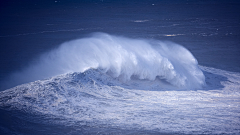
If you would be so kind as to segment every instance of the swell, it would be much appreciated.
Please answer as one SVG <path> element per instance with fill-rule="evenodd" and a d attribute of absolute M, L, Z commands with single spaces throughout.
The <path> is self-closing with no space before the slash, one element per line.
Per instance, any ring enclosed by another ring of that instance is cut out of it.
<path fill-rule="evenodd" d="M 177 44 L 170 42 L 165 42 L 157 40 L 136 39 L 132 39 L 124 37 L 115 36 L 103 33 L 96 33 L 89 37 L 70 41 L 62 44 L 56 49 L 42 55 L 36 63 L 32 64 L 23 70 L 12 74 L 4 81 L 4 85 L 9 88 L 20 84 L 42 79 L 62 74 L 74 72 L 83 72 L 91 68 L 99 69 L 103 72 L 121 81 L 126 82 L 132 79 L 149 80 L 151 81 L 156 79 L 156 77 L 180 88 L 189 89 L 200 89 L 205 83 L 205 77 L 201 70 L 199 69 L 197 61 L 191 53 L 185 48 Z"/>

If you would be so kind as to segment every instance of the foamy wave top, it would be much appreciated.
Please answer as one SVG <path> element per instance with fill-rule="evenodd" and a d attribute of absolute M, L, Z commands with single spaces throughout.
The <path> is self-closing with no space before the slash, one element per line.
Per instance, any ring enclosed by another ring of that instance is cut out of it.
<path fill-rule="evenodd" d="M 156 40 L 131 39 L 129 38 L 114 36 L 103 33 L 95 33 L 93 36 L 86 38 L 79 39 L 63 43 L 60 47 L 47 53 L 43 54 L 40 58 L 38 63 L 33 64 L 21 72 L 12 74 L 8 82 L 18 84 L 41 79 L 61 74 L 72 72 L 83 72 L 90 68 L 97 68 L 102 70 L 106 73 L 124 82 L 129 80 L 132 78 L 153 80 L 157 77 L 164 80 L 177 87 L 189 89 L 201 88 L 205 83 L 205 78 L 203 73 L 198 67 L 197 61 L 194 57 L 188 50 L 181 46 L 171 42 L 164 42 Z"/>

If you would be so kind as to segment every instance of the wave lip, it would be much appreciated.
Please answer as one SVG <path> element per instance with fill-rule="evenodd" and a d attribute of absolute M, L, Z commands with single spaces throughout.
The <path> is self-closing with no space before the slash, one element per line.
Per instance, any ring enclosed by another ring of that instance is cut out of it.
<path fill-rule="evenodd" d="M 177 44 L 170 42 L 165 42 L 157 40 L 133 39 L 111 35 L 103 33 L 96 33 L 89 37 L 70 41 L 64 43 L 58 48 L 42 55 L 37 63 L 33 64 L 27 68 L 20 72 L 13 73 L 8 81 L 12 85 L 24 83 L 62 74 L 73 72 L 83 72 L 91 68 L 98 69 L 107 74 L 123 82 L 126 82 L 133 79 L 148 80 L 154 80 L 157 78 L 165 81 L 176 87 L 184 89 L 200 89 L 205 83 L 205 79 L 204 75 L 198 66 L 198 62 L 190 52 L 185 48 Z"/>

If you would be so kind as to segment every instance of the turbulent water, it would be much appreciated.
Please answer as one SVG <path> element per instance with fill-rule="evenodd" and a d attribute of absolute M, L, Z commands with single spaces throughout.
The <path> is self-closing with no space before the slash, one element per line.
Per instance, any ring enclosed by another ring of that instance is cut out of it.
<path fill-rule="evenodd" d="M 102 134 L 226 134 L 240 134 L 240 78 L 239 15 L 240 3 L 236 0 L 183 1 L 171 0 L 128 1 L 92 0 L 78 1 L 74 0 L 48 1 L 20 1 L 11 0 L 0 3 L 0 85 L 0 134 L 35 135 L 50 135 L 55 134 L 59 135 Z"/>
<path fill-rule="evenodd" d="M 176 91 L 173 86 L 170 91 L 170 84 L 157 79 L 153 81 L 135 79 L 127 82 L 123 82 L 97 69 L 89 69 L 82 73 L 78 72 L 62 75 L 43 80 L 21 85 L 1 92 L 0 101 L 0 108 L 5 111 L 1 117 L 6 120 L 10 120 L 12 124 L 9 130 L 8 124 L 4 124 L 1 120 L 1 130 L 3 133 L 12 134 L 20 132 L 29 134 L 36 133 L 40 134 L 44 133 L 55 134 L 117 134 L 157 134 L 161 133 L 180 134 L 238 134 L 240 131 L 239 120 L 240 116 L 239 112 L 240 92 L 240 74 L 206 67 L 201 67 L 206 77 L 207 83 L 205 87 L 196 91 L 188 90 Z M 27 113 L 31 116 L 22 116 L 22 113 Z M 14 109 L 20 111 L 20 113 L 15 113 Z M 21 129 L 17 126 L 21 123 Z"/>

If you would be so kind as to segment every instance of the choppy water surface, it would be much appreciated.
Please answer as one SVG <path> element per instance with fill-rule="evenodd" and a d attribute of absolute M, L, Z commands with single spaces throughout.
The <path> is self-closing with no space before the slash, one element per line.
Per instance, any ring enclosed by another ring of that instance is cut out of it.
<path fill-rule="evenodd" d="M 238 134 L 240 130 L 239 127 L 239 98 L 240 100 L 239 86 L 240 74 L 238 73 L 224 71 L 205 67 L 200 67 L 205 72 L 207 85 L 203 88 L 195 91 L 189 90 L 184 90 L 176 91 L 174 87 L 159 80 L 151 81 L 135 80 L 131 80 L 125 83 L 113 78 L 99 70 L 91 69 L 81 73 L 68 74 L 55 77 L 44 80 L 18 86 L 14 88 L 1 92 L 0 103 L 3 122 L 1 120 L 1 130 L 6 134 L 18 133 L 29 134 L 36 133 L 40 134 L 45 133 L 54 134 L 52 133 L 63 134 L 117 134 L 157 134 L 161 133 L 178 134 Z"/>

